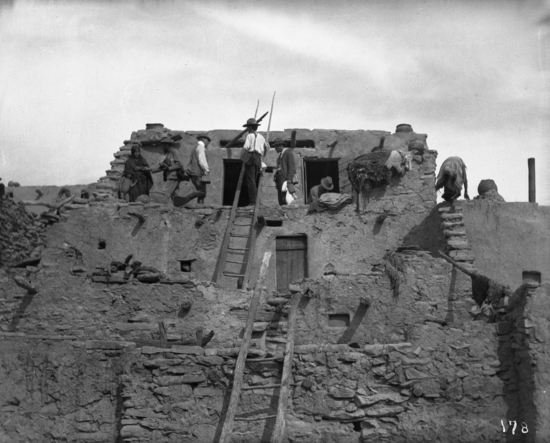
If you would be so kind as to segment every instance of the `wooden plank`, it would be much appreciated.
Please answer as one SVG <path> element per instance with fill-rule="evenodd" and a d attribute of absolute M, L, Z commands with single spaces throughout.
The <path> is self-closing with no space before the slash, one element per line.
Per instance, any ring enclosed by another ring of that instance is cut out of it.
<path fill-rule="evenodd" d="M 279 394 L 279 401 L 274 432 L 272 439 L 272 443 L 282 443 L 283 441 L 286 420 L 285 420 L 288 403 L 288 399 L 290 391 L 290 383 L 292 368 L 294 349 L 294 341 L 296 324 L 297 310 L 301 295 L 297 293 L 293 295 L 291 302 L 291 308 L 288 321 L 288 326 L 287 339 L 285 351 L 285 355 L 283 365 L 283 371 L 281 383 L 281 388 Z"/>
<path fill-rule="evenodd" d="M 262 262 L 259 278 L 257 282 L 251 302 L 248 315 L 243 339 L 237 360 L 234 372 L 234 380 L 229 404 L 226 413 L 225 418 L 220 437 L 219 443 L 229 443 L 232 436 L 233 425 L 243 382 L 243 378 L 247 355 L 250 342 L 256 314 L 260 300 L 262 286 L 266 276 L 272 252 L 268 251 L 264 255 Z"/>
<path fill-rule="evenodd" d="M 224 277 L 223 273 L 225 269 L 226 261 L 230 238 L 230 233 L 234 222 L 244 176 L 244 164 L 243 162 L 241 169 L 238 182 L 230 217 L 226 230 L 222 244 L 220 250 L 219 262 L 217 273 L 214 278 L 214 282 L 217 283 L 223 282 Z"/>

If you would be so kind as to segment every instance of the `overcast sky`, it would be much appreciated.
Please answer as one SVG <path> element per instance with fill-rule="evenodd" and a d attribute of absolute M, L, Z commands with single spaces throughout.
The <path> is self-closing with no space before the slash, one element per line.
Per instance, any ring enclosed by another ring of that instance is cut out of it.
<path fill-rule="evenodd" d="M 544 19 L 550 14 L 550 5 L 543 1 L 305 1 L 295 2 L 273 1 L 0 1 L 0 177 L 27 185 L 91 184 L 104 175 L 114 154 L 131 133 L 155 121 L 175 130 L 238 129 L 252 114 L 260 98 L 260 114 L 268 110 L 273 91 L 277 91 L 272 129 L 301 128 L 395 130 L 397 123 L 410 123 L 417 133 L 428 133 L 428 145 L 439 152 L 438 165 L 448 156 L 459 155 L 467 164 L 472 198 L 481 179 L 493 178 L 507 201 L 528 201 L 527 158 L 537 158 L 537 199 L 540 204 L 550 205 L 549 141 L 550 30 Z"/>

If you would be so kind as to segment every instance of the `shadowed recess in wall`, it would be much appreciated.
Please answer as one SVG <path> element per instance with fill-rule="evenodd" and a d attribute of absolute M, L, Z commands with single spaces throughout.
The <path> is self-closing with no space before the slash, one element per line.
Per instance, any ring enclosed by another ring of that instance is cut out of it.
<path fill-rule="evenodd" d="M 27 291 L 27 292 L 21 301 L 21 303 L 10 324 L 8 328 L 8 332 L 15 332 L 19 323 L 21 319 L 24 315 L 26 310 L 33 300 L 36 293 L 31 291 Z"/>
<path fill-rule="evenodd" d="M 440 257 L 438 250 L 445 251 L 447 244 L 441 225 L 438 207 L 436 206 L 431 211 L 429 215 L 418 225 L 417 225 L 410 230 L 403 239 L 401 246 L 419 245 L 423 249 L 430 252 L 435 257 Z"/>
<path fill-rule="evenodd" d="M 349 325 L 341 337 L 337 342 L 339 344 L 345 344 L 350 342 L 366 314 L 368 310 L 369 306 L 365 304 L 360 304 L 349 324 Z"/>

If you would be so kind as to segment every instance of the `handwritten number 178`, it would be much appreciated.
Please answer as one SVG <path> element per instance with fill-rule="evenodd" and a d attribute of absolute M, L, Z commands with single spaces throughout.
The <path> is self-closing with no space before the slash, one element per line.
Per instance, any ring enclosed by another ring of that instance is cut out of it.
<path fill-rule="evenodd" d="M 521 432 L 525 434 L 526 433 L 528 433 L 528 428 L 526 423 L 522 421 L 521 426 Z M 508 422 L 510 426 L 513 424 L 512 433 L 512 435 L 515 435 L 515 433 L 517 426 L 517 421 L 510 421 Z M 503 420 L 501 420 L 501 424 L 503 429 L 504 434 L 507 430 Z"/>

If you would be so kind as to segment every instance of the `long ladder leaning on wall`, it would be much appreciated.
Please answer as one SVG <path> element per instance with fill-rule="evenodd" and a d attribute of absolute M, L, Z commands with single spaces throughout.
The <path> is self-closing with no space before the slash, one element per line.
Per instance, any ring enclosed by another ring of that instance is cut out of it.
<path fill-rule="evenodd" d="M 259 177 L 257 198 L 253 208 L 239 208 L 238 204 L 244 179 L 244 173 L 245 169 L 243 164 L 240 174 L 233 204 L 229 220 L 220 251 L 216 272 L 214 276 L 214 282 L 223 287 L 227 287 L 230 280 L 238 279 L 235 288 L 247 289 L 248 283 L 250 277 L 251 265 L 254 259 L 255 241 L 256 243 L 255 227 L 261 195 L 262 174 Z"/>
<path fill-rule="evenodd" d="M 299 292 L 292 296 L 287 328 L 287 335 L 281 380 L 281 384 L 261 385 L 257 386 L 243 387 L 244 366 L 246 362 L 257 362 L 275 360 L 279 360 L 279 357 L 258 358 L 247 359 L 247 355 L 250 344 L 254 323 L 259 304 L 262 287 L 267 271 L 271 254 L 268 250 L 264 255 L 259 276 L 249 308 L 245 330 L 235 367 L 231 395 L 218 443 L 226 443 L 230 442 L 241 391 L 251 389 L 268 389 L 279 388 L 279 398 L 276 416 L 266 416 L 253 419 L 258 420 L 276 418 L 274 431 L 271 439 L 271 443 L 282 443 L 284 437 L 286 412 L 290 390 L 290 383 L 294 351 L 294 341 L 297 310 L 300 297 Z"/>

